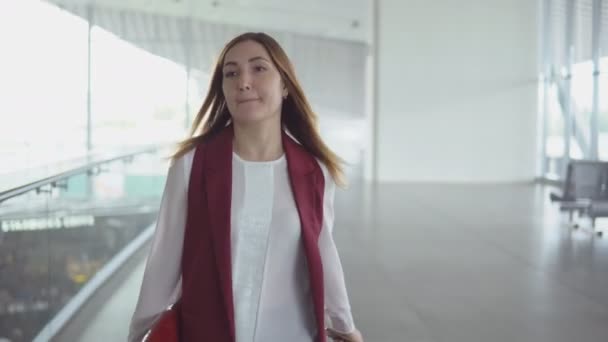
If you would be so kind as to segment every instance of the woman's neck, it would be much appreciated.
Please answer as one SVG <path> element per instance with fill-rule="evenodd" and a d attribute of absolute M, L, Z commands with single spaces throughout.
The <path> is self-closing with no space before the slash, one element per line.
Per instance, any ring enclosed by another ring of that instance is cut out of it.
<path fill-rule="evenodd" d="M 278 123 L 266 123 L 241 125 L 234 123 L 234 137 L 233 150 L 241 159 L 249 161 L 270 161 L 275 160 L 283 155 L 282 135 L 280 120 Z"/>

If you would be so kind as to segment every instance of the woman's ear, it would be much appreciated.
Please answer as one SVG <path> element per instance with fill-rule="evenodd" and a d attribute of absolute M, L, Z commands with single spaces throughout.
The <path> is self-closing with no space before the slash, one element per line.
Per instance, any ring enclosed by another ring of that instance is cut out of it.
<path fill-rule="evenodd" d="M 283 99 L 286 99 L 288 95 L 288 90 L 286 84 L 283 80 L 281 80 L 282 90 L 282 95 Z"/>

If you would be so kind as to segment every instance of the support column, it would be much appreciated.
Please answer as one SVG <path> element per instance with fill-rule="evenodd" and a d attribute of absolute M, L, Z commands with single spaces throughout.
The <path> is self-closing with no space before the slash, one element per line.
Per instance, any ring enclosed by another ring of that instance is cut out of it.
<path fill-rule="evenodd" d="M 570 161 L 571 139 L 574 129 L 575 118 L 572 111 L 572 102 L 571 98 L 572 94 L 572 62 L 574 55 L 574 38 L 575 0 L 568 0 L 566 6 L 566 13 L 565 50 L 565 75 L 563 75 L 565 84 L 565 101 L 563 109 L 564 113 L 564 149 L 560 173 L 561 179 L 565 179 L 567 167 Z"/>
<path fill-rule="evenodd" d="M 599 149 L 598 145 L 599 133 L 599 94 L 600 60 L 600 45 L 602 32 L 601 31 L 601 23 L 602 17 L 601 13 L 602 5 L 602 0 L 594 0 L 592 12 L 593 13 L 592 24 L 592 51 L 593 73 L 593 90 L 592 109 L 590 121 L 590 136 L 589 155 L 590 159 L 595 160 L 599 159 Z"/>
<path fill-rule="evenodd" d="M 94 8 L 92 4 L 87 5 L 87 19 L 88 23 L 87 46 L 87 123 L 86 140 L 86 144 L 87 152 L 90 152 L 92 149 L 92 109 L 91 100 L 92 96 L 91 81 L 91 64 L 92 42 L 91 36 L 92 30 L 94 23 Z"/>
<path fill-rule="evenodd" d="M 190 16 L 184 19 L 185 26 L 184 31 L 184 39 L 182 39 L 182 45 L 185 57 L 186 84 L 185 95 L 185 127 L 187 131 L 191 125 L 191 118 L 189 98 L 190 94 L 190 88 L 189 90 L 191 71 L 191 55 L 192 33 L 192 20 Z"/>
<path fill-rule="evenodd" d="M 543 178 L 548 174 L 548 168 L 549 160 L 547 154 L 547 143 L 549 127 L 549 91 L 551 84 L 551 76 L 552 56 L 551 33 L 552 28 L 551 5 L 553 0 L 543 0 L 542 5 L 542 16 L 543 20 L 542 27 L 542 57 L 541 64 L 542 72 L 541 77 L 542 97 L 541 101 L 542 107 L 540 111 L 541 137 L 538 157 L 540 164 L 538 168 L 540 174 L 536 176 Z"/>

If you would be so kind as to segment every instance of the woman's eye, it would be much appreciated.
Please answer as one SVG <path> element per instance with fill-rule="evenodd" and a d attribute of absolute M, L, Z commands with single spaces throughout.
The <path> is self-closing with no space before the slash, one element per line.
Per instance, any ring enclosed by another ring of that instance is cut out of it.
<path fill-rule="evenodd" d="M 258 66 L 254 67 L 254 69 L 256 72 L 265 71 L 266 69 L 265 67 L 261 66 Z"/>
<path fill-rule="evenodd" d="M 233 77 L 237 74 L 236 73 L 235 71 L 228 71 L 224 73 L 224 77 L 229 78 Z"/>

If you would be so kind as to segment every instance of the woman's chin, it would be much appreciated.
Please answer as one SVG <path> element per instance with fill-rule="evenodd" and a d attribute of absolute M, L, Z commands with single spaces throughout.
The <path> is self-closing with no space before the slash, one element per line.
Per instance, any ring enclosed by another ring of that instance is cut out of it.
<path fill-rule="evenodd" d="M 245 125 L 250 124 L 258 124 L 264 122 L 268 122 L 272 121 L 272 116 L 259 113 L 251 112 L 242 112 L 232 116 L 232 120 L 237 124 L 241 124 Z"/>
<path fill-rule="evenodd" d="M 254 124 L 259 123 L 264 121 L 265 117 L 256 113 L 240 113 L 237 115 L 233 115 L 232 120 L 237 124 L 244 124 L 242 125 L 250 124 Z"/>

